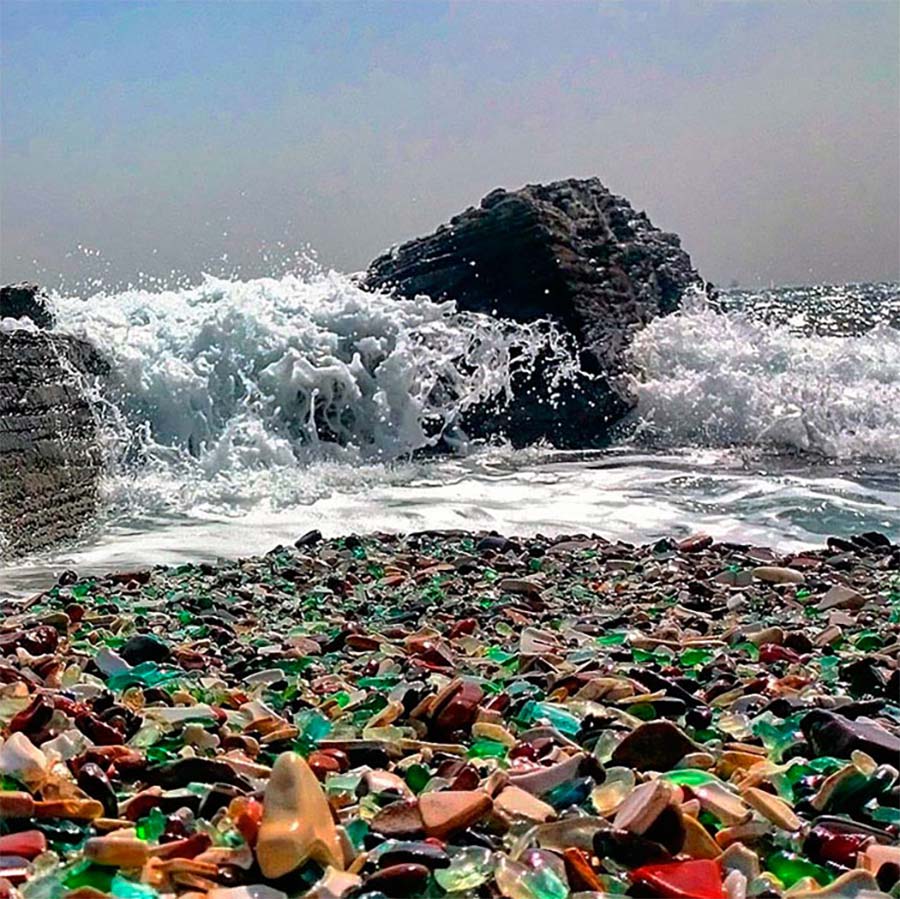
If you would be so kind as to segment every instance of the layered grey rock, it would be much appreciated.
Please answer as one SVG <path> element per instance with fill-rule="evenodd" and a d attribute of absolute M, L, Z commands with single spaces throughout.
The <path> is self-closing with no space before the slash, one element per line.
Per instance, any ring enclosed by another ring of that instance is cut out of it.
<path fill-rule="evenodd" d="M 11 556 L 38 549 L 77 535 L 92 520 L 98 501 L 98 482 L 104 460 L 97 423 L 84 389 L 85 379 L 103 372 L 105 365 L 93 348 L 77 339 L 35 329 L 4 329 L 0 331 L 0 555 Z M 33 297 L 16 296 L 21 319 L 28 309 L 41 307 L 37 288 L 30 288 Z M 1 317 L 12 318 L 5 291 Z"/>
<path fill-rule="evenodd" d="M 657 316 L 676 310 L 687 287 L 703 284 L 676 235 L 656 229 L 647 217 L 594 178 L 528 186 L 516 191 L 497 189 L 430 235 L 403 244 L 373 261 L 363 281 L 369 287 L 395 291 L 399 296 L 429 295 L 433 300 L 453 299 L 459 308 L 524 321 L 550 317 L 574 335 L 584 351 L 583 364 L 594 380 L 580 384 L 557 405 L 550 402 L 540 374 L 522 383 L 516 407 L 497 414 L 481 414 L 467 425 L 478 435 L 502 427 L 516 443 L 527 443 L 544 435 L 560 446 L 589 446 L 604 442 L 612 424 L 632 408 L 635 402 L 622 375 L 626 365 L 625 353 L 633 333 Z"/>

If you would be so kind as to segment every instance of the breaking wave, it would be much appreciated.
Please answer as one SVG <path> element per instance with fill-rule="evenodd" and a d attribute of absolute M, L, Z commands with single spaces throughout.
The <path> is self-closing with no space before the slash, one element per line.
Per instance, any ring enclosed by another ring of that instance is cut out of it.
<path fill-rule="evenodd" d="M 112 365 L 98 395 L 114 461 L 109 493 L 115 505 L 182 509 L 252 504 L 263 498 L 276 505 L 312 500 L 323 490 L 387 476 L 385 464 L 443 442 L 465 441 L 457 422 L 472 407 L 510 402 L 516 375 L 529 372 L 539 357 L 547 360 L 559 390 L 580 371 L 570 340 L 547 322 L 520 324 L 457 311 L 452 303 L 435 304 L 425 298 L 399 300 L 361 290 L 348 275 L 322 273 L 241 281 L 207 277 L 197 286 L 166 291 L 130 290 L 81 298 L 54 296 L 57 329 L 91 341 Z"/>
<path fill-rule="evenodd" d="M 637 336 L 631 349 L 638 397 L 638 437 L 654 445 L 720 447 L 747 446 L 784 451 L 800 451 L 842 461 L 854 459 L 893 461 L 900 459 L 900 331 L 881 321 L 865 333 L 845 336 L 800 333 L 788 323 L 778 324 L 753 317 L 748 311 L 718 311 L 700 300 L 690 299 L 679 314 L 656 320 Z"/>
<path fill-rule="evenodd" d="M 262 505 L 276 509 L 430 476 L 414 453 L 440 444 L 467 447 L 459 422 L 471 408 L 513 403 L 515 378 L 548 357 L 556 393 L 563 393 L 580 372 L 572 342 L 547 321 L 523 324 L 457 311 L 452 303 L 395 299 L 361 290 L 351 276 L 315 272 L 249 280 L 206 277 L 197 285 L 166 290 L 132 289 L 80 298 L 54 296 L 57 329 L 91 341 L 112 366 L 95 394 L 112 460 L 106 486 L 111 514 L 239 514 Z M 842 305 L 834 295 L 783 290 L 722 308 L 689 298 L 680 313 L 656 320 L 636 336 L 631 351 L 634 388 L 639 400 L 629 441 L 644 448 L 733 447 L 808 454 L 836 461 L 900 460 L 900 331 L 874 314 L 897 291 L 880 286 L 877 298 L 848 286 L 840 295 L 875 304 L 864 316 L 877 324 L 863 334 L 858 315 L 843 314 L 854 330 L 841 337 Z M 832 316 L 825 334 L 809 335 L 810 322 L 822 319 L 821 308 Z"/>

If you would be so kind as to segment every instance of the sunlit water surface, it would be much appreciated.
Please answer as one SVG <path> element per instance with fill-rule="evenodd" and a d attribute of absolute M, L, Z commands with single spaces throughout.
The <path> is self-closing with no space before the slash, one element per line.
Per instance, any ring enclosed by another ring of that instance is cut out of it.
<path fill-rule="evenodd" d="M 198 511 L 116 518 L 79 546 L 0 569 L 1 591 L 20 594 L 40 589 L 67 567 L 86 575 L 150 565 L 248 556 L 291 542 L 307 530 L 318 527 L 325 535 L 433 529 L 490 529 L 518 535 L 591 533 L 635 543 L 705 531 L 720 539 L 792 550 L 822 544 L 827 536 L 879 530 L 900 540 L 900 476 L 893 466 L 873 465 L 862 467 L 762 456 L 752 457 L 725 450 L 694 450 L 676 454 L 649 454 L 619 450 L 593 454 L 528 451 L 483 451 L 470 458 L 390 465 L 363 487 L 356 483 L 350 492 L 340 488 L 307 504 L 278 509 L 262 503 L 245 512 L 226 515 Z"/>
<path fill-rule="evenodd" d="M 20 594 L 43 587 L 67 567 L 88 575 L 148 565 L 244 556 L 269 550 L 315 527 L 327 535 L 432 529 L 493 529 L 510 535 L 592 533 L 634 543 L 704 531 L 720 539 L 791 549 L 822 544 L 826 537 L 877 529 L 900 540 L 900 285 L 888 283 L 730 291 L 712 305 L 688 296 L 680 313 L 655 320 L 634 339 L 631 362 L 638 407 L 615 448 L 599 453 L 564 453 L 546 449 L 485 448 L 416 462 L 436 432 L 472 407 L 502 401 L 510 392 L 516 366 L 549 352 L 561 392 L 576 363 L 554 328 L 455 313 L 452 304 L 432 304 L 425 298 L 402 302 L 360 290 L 353 278 L 332 272 L 247 280 L 205 279 L 198 284 L 161 291 L 134 289 L 89 297 L 55 296 L 57 329 L 90 340 L 110 360 L 112 373 L 96 394 L 99 421 L 110 445 L 110 471 L 103 484 L 104 512 L 81 543 L 0 568 L 0 592 Z"/>

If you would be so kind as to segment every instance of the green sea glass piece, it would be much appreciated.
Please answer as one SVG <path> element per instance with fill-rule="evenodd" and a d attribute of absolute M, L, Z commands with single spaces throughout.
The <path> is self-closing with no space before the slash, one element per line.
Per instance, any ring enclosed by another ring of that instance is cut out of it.
<path fill-rule="evenodd" d="M 600 646 L 615 646 L 624 644 L 627 638 L 627 632 L 623 631 L 612 631 L 596 638 L 595 643 Z"/>
<path fill-rule="evenodd" d="M 679 658 L 680 664 L 684 667 L 696 667 L 708 663 L 715 656 L 711 650 L 692 648 L 683 652 Z"/>
<path fill-rule="evenodd" d="M 152 808 L 146 817 L 139 820 L 135 828 L 136 836 L 140 839 L 145 841 L 154 843 L 158 841 L 164 832 L 166 825 L 166 816 L 159 808 Z"/>
<path fill-rule="evenodd" d="M 454 854 L 448 867 L 436 869 L 434 875 L 436 882 L 446 891 L 452 893 L 465 893 L 476 890 L 490 878 L 493 869 L 492 858 L 492 853 L 487 849 L 479 847 L 466 847 L 459 850 Z"/>
<path fill-rule="evenodd" d="M 147 661 L 139 664 L 128 670 L 111 675 L 107 681 L 107 687 L 114 692 L 120 692 L 132 686 L 152 687 L 157 686 L 183 676 L 181 672 L 174 669 L 161 669 L 155 662 Z"/>
<path fill-rule="evenodd" d="M 160 894 L 148 884 L 138 882 L 125 878 L 120 873 L 113 878 L 110 890 L 111 894 L 119 899 L 155 899 Z"/>
<path fill-rule="evenodd" d="M 834 875 L 826 868 L 792 853 L 777 851 L 768 857 L 766 866 L 788 889 L 801 879 L 807 877 L 813 877 L 820 886 L 826 886 L 834 880 Z"/>
<path fill-rule="evenodd" d="M 772 755 L 775 761 L 780 761 L 783 753 L 787 748 L 801 739 L 800 722 L 803 717 L 803 712 L 780 721 L 768 712 L 754 719 L 751 728 L 753 735 L 759 737 Z"/>
<path fill-rule="evenodd" d="M 382 676 L 360 677 L 357 683 L 359 687 L 380 690 L 389 690 L 395 686 L 399 681 L 399 677 L 395 675 L 386 675 Z"/>
<path fill-rule="evenodd" d="M 523 877 L 523 884 L 527 890 L 536 899 L 567 899 L 569 892 L 568 887 L 550 867 L 542 867 L 528 872 Z"/>
<path fill-rule="evenodd" d="M 369 831 L 369 825 L 361 819 L 356 819 L 345 825 L 345 830 L 347 835 L 354 847 L 358 850 L 362 848 L 364 840 Z"/>
<path fill-rule="evenodd" d="M 581 730 L 581 721 L 575 716 L 561 707 L 551 703 L 530 701 L 522 709 L 518 717 L 529 725 L 541 720 L 546 720 L 561 733 L 567 736 L 573 736 Z"/>
<path fill-rule="evenodd" d="M 721 783 L 721 781 L 714 775 L 702 769 L 684 768 L 663 773 L 660 778 L 679 785 L 690 786 L 697 786 L 712 783 Z"/>
<path fill-rule="evenodd" d="M 422 765 L 418 764 L 414 764 L 409 766 L 406 771 L 406 781 L 411 790 L 417 794 L 421 792 L 430 779 L 430 775 L 427 769 Z"/>
<path fill-rule="evenodd" d="M 467 753 L 468 757 L 482 759 L 505 759 L 508 753 L 508 747 L 498 741 L 487 739 L 479 739 L 472 743 Z"/>
<path fill-rule="evenodd" d="M 633 703 L 626 710 L 627 713 L 640 720 L 647 721 L 654 720 L 657 716 L 654 706 L 651 702 Z"/>
<path fill-rule="evenodd" d="M 65 876 L 62 882 L 67 890 L 73 890 L 83 887 L 90 887 L 104 893 L 109 892 L 114 878 L 118 872 L 118 868 L 98 865 L 85 861 L 76 864 Z"/>

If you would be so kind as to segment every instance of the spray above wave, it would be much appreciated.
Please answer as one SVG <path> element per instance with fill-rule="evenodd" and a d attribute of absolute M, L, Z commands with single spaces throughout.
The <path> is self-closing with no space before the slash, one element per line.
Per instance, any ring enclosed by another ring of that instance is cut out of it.
<path fill-rule="evenodd" d="M 650 442 L 669 445 L 758 446 L 779 450 L 811 452 L 837 460 L 861 459 L 900 460 L 900 331 L 881 322 L 864 334 L 844 336 L 799 335 L 788 326 L 757 320 L 742 312 L 717 312 L 698 299 L 691 299 L 678 314 L 654 321 L 635 338 L 631 353 L 637 376 L 639 435 Z"/>
<path fill-rule="evenodd" d="M 520 325 L 482 315 L 457 313 L 452 303 L 433 304 L 426 299 L 398 300 L 359 289 L 346 275 L 328 274 L 236 281 L 208 277 L 192 288 L 157 292 L 133 290 L 81 299 L 57 296 L 53 300 L 59 329 L 91 341 L 111 363 L 112 374 L 103 386 L 103 404 L 118 465 L 116 483 L 121 485 L 126 472 L 131 504 L 144 507 L 157 495 L 162 504 L 189 508 L 202 496 L 206 501 L 251 502 L 263 495 L 289 502 L 307 498 L 311 481 L 297 476 L 298 463 L 329 465 L 341 461 L 373 466 L 460 435 L 456 429 L 460 416 L 473 407 L 510 402 L 514 376 L 530 371 L 539 358 L 551 360 L 550 370 L 561 386 L 580 371 L 569 340 L 546 321 Z"/>
<path fill-rule="evenodd" d="M 404 483 L 423 474 L 420 465 L 395 463 L 416 450 L 462 438 L 457 423 L 468 410 L 508 404 L 517 373 L 527 374 L 540 358 L 563 394 L 581 373 L 570 341 L 547 322 L 522 324 L 456 311 L 452 303 L 397 299 L 360 290 L 349 276 L 322 273 L 240 281 L 208 277 L 193 287 L 162 291 L 136 289 L 82 298 L 53 297 L 58 329 L 89 340 L 112 365 L 97 400 L 115 463 L 107 485 L 113 513 L 175 512 L 237 514 L 263 503 L 277 507 L 310 502 L 335 492 L 357 492 L 375 484 Z M 669 446 L 754 446 L 814 453 L 837 459 L 900 459 L 900 332 L 882 324 L 864 335 L 811 337 L 796 333 L 794 312 L 784 324 L 752 317 L 755 309 L 718 311 L 689 298 L 681 313 L 656 320 L 636 336 L 631 353 L 639 399 L 637 434 L 647 442 Z"/>

